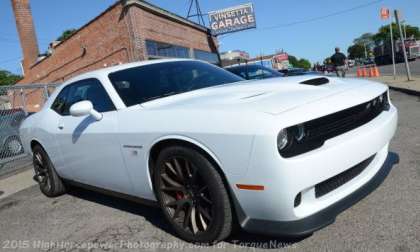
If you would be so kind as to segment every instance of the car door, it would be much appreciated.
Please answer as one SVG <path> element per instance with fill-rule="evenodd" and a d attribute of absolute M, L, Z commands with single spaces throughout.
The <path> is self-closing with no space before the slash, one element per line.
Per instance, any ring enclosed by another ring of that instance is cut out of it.
<path fill-rule="evenodd" d="M 69 85 L 62 90 L 67 93 L 65 104 L 58 110 L 60 115 L 57 126 L 58 132 L 56 136 L 62 158 L 63 170 L 70 171 L 74 180 L 86 184 L 114 191 L 125 193 L 131 193 L 132 187 L 124 163 L 116 130 L 116 110 L 109 96 L 98 79 L 85 79 Z M 103 118 L 97 122 L 91 115 L 87 116 L 75 117 L 70 115 L 69 111 L 71 106 L 76 103 L 83 100 L 88 100 L 92 102 L 94 109 L 103 114 Z"/>

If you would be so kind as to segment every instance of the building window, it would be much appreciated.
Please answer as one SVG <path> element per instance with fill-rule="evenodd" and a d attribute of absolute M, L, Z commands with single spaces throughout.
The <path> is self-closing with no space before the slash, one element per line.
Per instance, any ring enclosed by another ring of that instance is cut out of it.
<path fill-rule="evenodd" d="M 197 59 L 201 60 L 206 61 L 213 64 L 219 64 L 219 59 L 217 54 L 215 53 L 210 52 L 196 49 L 194 49 L 194 58 Z"/>
<path fill-rule="evenodd" d="M 182 58 L 190 58 L 189 55 L 189 50 L 188 48 L 170 44 L 155 41 L 147 40 L 146 41 L 146 45 L 148 56 L 153 58 L 155 57 Z"/>

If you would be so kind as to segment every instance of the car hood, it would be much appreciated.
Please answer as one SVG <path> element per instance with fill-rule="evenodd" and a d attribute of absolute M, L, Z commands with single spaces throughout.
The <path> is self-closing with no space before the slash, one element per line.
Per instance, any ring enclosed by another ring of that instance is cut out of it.
<path fill-rule="evenodd" d="M 273 114 L 277 114 L 309 103 L 353 89 L 368 85 L 369 81 L 354 79 L 345 79 L 323 77 L 328 79 L 328 83 L 321 85 L 302 84 L 302 82 L 316 78 L 320 78 L 320 76 L 296 76 L 294 77 L 284 77 L 260 80 L 249 81 L 245 81 L 201 89 L 193 91 L 159 99 L 144 103 L 141 106 L 147 109 L 216 109 L 237 110 L 250 109 Z"/>

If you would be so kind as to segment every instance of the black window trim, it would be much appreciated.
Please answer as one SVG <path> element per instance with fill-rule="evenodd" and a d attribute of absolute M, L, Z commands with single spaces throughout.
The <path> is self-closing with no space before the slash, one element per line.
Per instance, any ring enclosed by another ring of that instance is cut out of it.
<path fill-rule="evenodd" d="M 99 82 L 100 86 L 101 85 L 109 99 L 110 100 L 113 107 L 114 108 L 109 111 L 104 112 L 100 112 L 103 113 L 112 112 L 117 110 L 114 102 L 111 98 L 108 92 L 102 83 L 98 78 L 92 77 L 88 77 L 90 78 L 81 79 L 68 84 L 62 88 L 58 94 L 55 98 L 50 107 L 50 109 L 59 115 L 63 117 L 72 116 L 69 114 L 62 114 L 53 109 L 53 105 L 54 105 L 57 99 L 64 90 L 80 83 L 80 82 L 87 81 L 95 80 Z"/>

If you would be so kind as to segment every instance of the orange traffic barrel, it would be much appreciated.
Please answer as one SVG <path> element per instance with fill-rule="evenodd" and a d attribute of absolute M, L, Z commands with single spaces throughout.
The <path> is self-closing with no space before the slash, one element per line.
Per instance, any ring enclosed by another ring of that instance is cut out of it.
<path fill-rule="evenodd" d="M 357 77 L 362 77 L 362 72 L 360 68 L 361 67 L 357 67 Z"/>
<path fill-rule="evenodd" d="M 378 67 L 375 65 L 374 67 L 375 77 L 380 77 L 380 75 Z"/>
<path fill-rule="evenodd" d="M 362 67 L 362 77 L 367 77 L 368 76 L 366 67 Z"/>
<path fill-rule="evenodd" d="M 374 68 L 372 65 L 369 69 L 369 77 L 375 77 L 375 73 Z"/>

